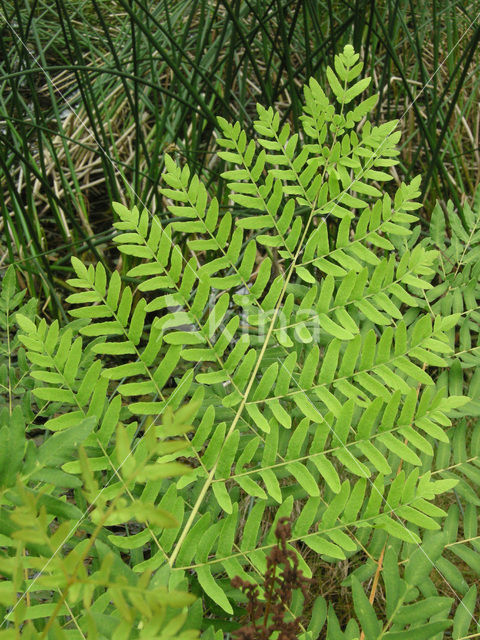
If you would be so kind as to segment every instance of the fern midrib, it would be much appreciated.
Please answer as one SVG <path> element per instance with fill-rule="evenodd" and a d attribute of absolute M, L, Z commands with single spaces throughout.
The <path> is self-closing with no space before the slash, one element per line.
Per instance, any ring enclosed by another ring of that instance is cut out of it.
<path fill-rule="evenodd" d="M 261 349 L 255 366 L 238 409 L 231 426 L 218 453 L 216 460 L 202 488 L 183 531 L 177 543 L 171 556 L 169 564 L 173 567 L 175 560 L 186 537 L 194 521 L 205 496 L 213 480 L 222 451 L 234 430 L 245 407 L 247 398 L 255 381 L 262 360 L 273 332 L 274 325 L 280 309 L 289 282 L 294 272 L 295 264 L 301 251 L 307 233 L 314 215 L 312 206 L 312 210 L 297 249 L 294 259 L 291 264 L 290 269 L 287 275 L 277 302 L 271 322 L 263 345 Z"/>
<path fill-rule="evenodd" d="M 387 291 L 394 285 L 402 283 L 403 275 L 402 278 L 396 279 L 374 292 L 365 294 L 360 298 L 347 300 L 344 304 L 339 304 L 333 307 L 331 307 L 324 313 L 329 314 L 341 309 L 345 309 L 351 305 L 355 306 L 355 303 L 360 300 L 367 300 Z M 305 323 L 305 319 L 288 325 L 284 327 L 278 327 L 274 329 L 275 332 L 292 329 Z M 416 273 L 410 269 L 405 272 L 404 276 Z M 302 309 L 298 309 L 297 313 L 301 313 Z"/>
<path fill-rule="evenodd" d="M 115 309 L 112 308 L 107 302 L 107 298 L 93 285 L 94 290 L 100 295 L 102 302 L 109 311 L 115 320 L 121 328 L 123 332 L 123 336 L 129 344 L 133 347 L 137 362 L 141 362 L 143 366 L 147 376 L 153 384 L 161 400 L 165 402 L 166 398 L 163 396 L 162 391 L 158 386 L 151 373 L 148 367 L 143 360 L 140 352 L 129 336 L 126 329 L 129 325 L 128 318 L 125 326 L 119 319 Z M 128 311 L 130 316 L 132 309 Z M 91 286 L 93 284 L 87 282 Z M 119 303 L 117 300 L 117 307 Z M 119 299 L 120 301 L 120 294 Z"/>
<path fill-rule="evenodd" d="M 195 321 L 200 332 L 202 331 L 202 327 L 200 319 L 196 315 L 192 313 L 192 308 L 190 304 L 190 300 L 181 292 L 181 287 L 179 287 L 177 283 L 172 281 L 173 285 L 177 293 L 181 295 L 184 303 L 192 317 Z M 204 336 L 205 337 L 210 348 L 215 355 L 217 362 L 221 368 L 228 376 L 231 383 L 238 393 L 241 394 L 241 393 L 232 377 L 226 369 L 223 362 L 214 349 L 214 345 L 208 337 Z M 155 262 L 161 266 L 156 252 L 153 251 L 148 245 L 146 239 L 139 232 L 139 236 L 142 237 L 145 247 L 149 250 L 152 256 L 152 262 Z M 198 272 L 194 271 L 189 263 L 181 253 L 182 259 L 187 267 L 191 269 L 197 279 L 198 279 Z M 191 206 L 194 207 L 193 203 Z M 173 243 L 171 243 L 173 248 Z"/>
<path fill-rule="evenodd" d="M 56 370 L 56 372 L 63 378 L 63 383 L 71 393 L 75 400 L 76 405 L 86 418 L 86 414 L 84 410 L 84 407 L 80 405 L 77 394 L 74 390 L 73 386 L 70 384 L 65 376 L 63 371 L 58 368 L 55 358 L 52 354 L 48 352 L 45 345 L 45 342 L 42 338 L 42 343 L 43 353 L 49 357 L 52 364 L 51 368 Z"/>
<path fill-rule="evenodd" d="M 348 245 L 344 247 L 336 248 L 332 249 L 326 253 L 321 255 L 317 255 L 316 257 L 301 263 L 297 266 L 306 266 L 321 258 L 332 258 L 336 252 L 341 252 L 345 250 L 349 250 L 353 245 L 358 244 L 363 244 L 368 241 L 369 236 L 382 230 L 383 225 L 390 222 L 393 220 L 395 214 L 401 212 L 392 209 L 392 214 L 388 220 L 382 220 L 378 227 L 374 229 L 369 229 L 368 233 L 361 237 L 352 239 Z M 333 199 L 331 202 L 332 203 L 336 202 Z M 349 192 L 346 189 L 344 193 Z M 328 206 L 328 202 L 324 207 Z M 373 242 L 374 246 L 376 246 Z"/>
<path fill-rule="evenodd" d="M 480 541 L 480 535 L 456 541 L 451 543 L 447 543 L 444 548 L 449 548 L 458 545 L 470 543 L 476 541 Z"/>
<path fill-rule="evenodd" d="M 480 217 L 476 222 L 476 223 L 473 227 L 470 233 L 470 235 L 464 246 L 463 251 L 457 263 L 455 270 L 454 277 L 457 275 L 459 270 L 462 265 L 463 267 L 463 259 L 469 247 L 474 234 L 476 233 L 477 229 L 477 225 L 480 225 Z"/>
<path fill-rule="evenodd" d="M 473 463 L 479 460 L 480 456 L 478 455 L 477 455 L 460 462 L 431 472 L 431 476 L 444 473 L 452 470 L 453 469 L 457 469 L 462 467 L 463 465 Z"/>
<path fill-rule="evenodd" d="M 291 397 L 299 394 L 306 393 L 322 388 L 327 387 L 343 380 L 347 380 L 360 374 L 374 371 L 378 367 L 389 365 L 393 363 L 398 359 L 408 357 L 410 350 L 421 346 L 422 342 L 406 351 L 406 352 L 396 355 L 392 358 L 383 362 L 374 364 L 370 367 L 365 369 L 355 371 L 349 375 L 334 378 L 332 381 L 315 385 L 307 389 L 303 389 L 295 390 L 283 395 L 275 396 L 271 396 L 262 400 L 249 401 L 245 404 L 252 405 L 259 404 L 274 400 L 279 400 Z M 429 336 L 422 341 L 430 338 L 434 333 L 432 332 Z"/>
<path fill-rule="evenodd" d="M 133 348 L 137 358 L 137 362 L 141 362 L 143 366 L 147 376 L 153 384 L 160 399 L 168 404 L 169 400 L 166 399 L 153 376 L 149 368 L 144 361 L 140 352 L 137 347 L 130 338 L 126 329 L 120 321 L 115 310 L 113 310 L 111 306 L 107 305 L 107 298 L 100 293 L 103 302 L 110 311 L 112 315 L 121 327 L 125 338 Z M 196 451 L 192 449 L 195 457 L 196 457 L 200 465 L 203 466 L 201 460 Z M 190 446 L 190 441 L 187 435 L 183 434 L 183 438 Z M 95 286 L 93 288 L 99 293 Z"/>
<path fill-rule="evenodd" d="M 311 460 L 312 458 L 328 454 L 335 454 L 336 451 L 354 447 L 360 443 L 365 442 L 371 442 L 386 433 L 394 433 L 409 426 L 415 425 L 417 417 L 409 422 L 378 433 L 374 433 L 370 437 L 350 442 L 346 442 L 334 447 L 296 458 L 289 459 L 279 463 L 248 470 L 243 472 L 230 475 L 228 479 L 222 478 L 218 478 L 213 480 L 212 484 L 222 482 L 226 482 L 229 480 L 234 480 L 239 477 L 254 475 L 266 470 L 282 467 L 295 462 L 301 462 Z M 431 473 L 441 473 L 455 466 L 439 470 Z M 476 456 L 459 464 L 460 465 L 479 458 Z M 429 415 L 428 412 L 417 418 L 421 419 Z M 350 426 L 351 432 L 357 435 L 352 426 Z M 333 427 L 330 427 L 331 432 L 335 435 Z M 277 454 L 280 457 L 279 451 Z"/>
<path fill-rule="evenodd" d="M 395 509 L 407 506 L 411 507 L 419 497 L 414 497 L 412 500 L 398 505 L 386 511 L 382 511 L 367 518 L 361 518 L 349 523 L 340 522 L 339 526 L 334 526 L 309 533 L 294 536 L 288 539 L 288 544 L 299 542 L 312 537 L 320 535 L 329 535 L 327 533 L 342 530 L 348 527 L 353 527 L 357 528 L 362 524 L 367 524 L 373 521 L 380 516 L 385 515 L 389 516 L 393 515 L 396 516 Z M 214 565 L 231 559 L 235 559 L 245 555 L 254 553 L 258 551 L 269 551 L 276 543 L 271 543 L 262 545 L 246 550 L 241 550 L 234 554 L 220 558 L 216 558 L 205 562 L 176 567 L 172 567 L 173 570 L 182 571 L 194 569 L 209 565 Z M 382 495 L 382 502 L 386 502 L 386 498 Z M 338 521 L 341 516 L 337 516 Z"/>
<path fill-rule="evenodd" d="M 170 558 L 169 566 L 173 567 L 175 560 L 186 537 L 194 521 L 205 496 L 213 480 L 218 464 L 223 449 L 234 431 L 246 404 L 246 400 L 255 380 L 262 359 L 272 332 L 273 326 L 273 322 L 269 328 L 264 344 L 262 348 L 252 375 L 245 391 L 245 395 L 242 394 L 242 401 L 222 444 L 219 449 L 215 462 L 203 486 L 187 521 L 184 529 L 178 541 Z M 289 277 L 288 277 L 279 299 L 281 301 L 284 294 Z M 274 315 L 273 321 L 275 321 L 279 308 L 279 304 L 277 304 Z"/>
<path fill-rule="evenodd" d="M 265 211 L 266 211 L 272 220 L 277 234 L 281 237 L 284 247 L 286 247 L 291 258 L 293 259 L 293 255 L 288 247 L 285 239 L 283 235 L 278 228 L 276 217 L 269 212 L 267 204 L 264 197 L 261 194 L 257 182 L 253 178 L 250 168 L 246 165 L 243 153 L 240 152 L 237 141 L 235 141 L 235 147 L 237 151 L 242 159 L 242 163 L 249 176 L 250 184 L 254 185 L 257 193 L 257 197 L 260 198 Z M 272 184 L 272 194 L 274 189 L 274 178 Z"/>

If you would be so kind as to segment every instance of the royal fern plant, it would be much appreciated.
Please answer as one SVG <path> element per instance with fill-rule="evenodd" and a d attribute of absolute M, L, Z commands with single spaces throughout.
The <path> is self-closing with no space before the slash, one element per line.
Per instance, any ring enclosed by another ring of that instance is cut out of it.
<path fill-rule="evenodd" d="M 475 285 L 442 303 L 443 293 L 465 269 L 447 273 L 448 256 L 462 257 L 457 243 L 442 252 L 440 232 L 420 241 L 417 215 L 420 178 L 395 186 L 389 169 L 397 163 L 398 121 L 373 126 L 368 119 L 378 97 L 359 98 L 371 81 L 359 78 L 363 64 L 348 45 L 328 70 L 328 96 L 313 78 L 306 87 L 301 131 L 293 133 L 276 110 L 258 105 L 257 138 L 249 141 L 240 124 L 219 119 L 218 158 L 231 165 L 223 174 L 228 198 L 220 203 L 190 169 L 166 155 L 162 193 L 173 220 L 164 225 L 162 214 L 114 203 L 116 244 L 123 259 L 110 275 L 102 265 L 71 259 L 76 276 L 66 283 L 75 291 L 66 299 L 73 321 L 64 327 L 38 319 L 31 308 L 16 311 L 18 332 L 5 320 L 16 344 L 7 348 L 11 375 L 2 374 L 7 395 L 1 417 L 9 454 L 3 456 L 1 537 L 7 548 L 0 560 L 6 580 L 0 584 L 0 598 L 5 614 L 2 633 L 30 633 L 32 637 L 195 638 L 200 631 L 206 640 L 229 638 L 245 623 L 246 596 L 234 584 L 250 582 L 269 611 L 262 585 L 278 522 L 285 517 L 294 522 L 285 548 L 295 554 L 304 577 L 314 579 L 307 595 L 297 590 L 287 610 L 291 621 L 301 619 L 299 640 L 463 638 L 478 630 L 474 578 L 455 568 L 447 554 L 467 546 L 474 572 L 480 560 L 475 522 L 478 493 L 455 550 L 463 501 L 479 477 L 480 432 L 473 418 L 479 407 L 464 390 L 479 383 L 465 369 L 473 364 L 457 341 L 467 339 L 478 316 Z M 338 576 L 337 590 L 322 587 L 327 573 Z M 468 273 L 475 277 L 475 266 L 467 260 Z M 451 503 L 458 486 L 459 507 Z M 438 210 L 433 224 L 442 229 Z M 465 299 L 469 314 L 456 300 Z"/>

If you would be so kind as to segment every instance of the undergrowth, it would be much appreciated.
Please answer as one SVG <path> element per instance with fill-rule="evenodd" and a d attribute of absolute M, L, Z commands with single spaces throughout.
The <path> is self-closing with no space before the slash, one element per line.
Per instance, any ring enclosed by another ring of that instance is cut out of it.
<path fill-rule="evenodd" d="M 476 582 L 480 573 L 478 518 L 480 472 L 479 377 L 477 368 L 479 203 L 467 206 L 463 223 L 448 205 L 448 230 L 442 208 L 434 210 L 430 236 L 421 237 L 417 215 L 420 179 L 401 184 L 390 198 L 385 188 L 398 157 L 397 121 L 373 126 L 368 119 L 378 98 L 359 99 L 370 84 L 352 47 L 347 45 L 328 72 L 329 96 L 313 78 L 305 87 L 301 128 L 293 134 L 274 109 L 258 106 L 257 139 L 249 139 L 241 126 L 220 118 L 219 157 L 232 167 L 222 174 L 231 203 L 246 210 L 241 217 L 221 209 L 198 176 L 166 155 L 161 193 L 175 221 L 163 225 L 161 215 L 116 203 L 115 242 L 121 254 L 135 261 L 126 277 L 74 258 L 69 324 L 47 323 L 16 288 L 13 266 L 5 275 L 0 302 L 3 340 L 1 432 L 0 602 L 3 618 L 0 637 L 65 638 L 269 638 L 390 640 L 475 637 L 479 632 Z M 181 246 L 171 240 L 177 232 L 187 239 Z M 327 573 L 343 577 L 332 586 Z"/>

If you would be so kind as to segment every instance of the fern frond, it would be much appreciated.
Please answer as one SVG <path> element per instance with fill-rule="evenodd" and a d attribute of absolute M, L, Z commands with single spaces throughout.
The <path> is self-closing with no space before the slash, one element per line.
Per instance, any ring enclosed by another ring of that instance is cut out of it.
<path fill-rule="evenodd" d="M 479 375 L 469 372 L 476 361 L 477 269 L 467 252 L 477 243 L 477 206 L 465 213 L 471 234 L 448 211 L 453 236 L 445 242 L 439 209 L 431 222 L 436 246 L 427 238 L 420 241 L 416 215 L 420 178 L 387 191 L 388 169 L 397 163 L 397 121 L 372 127 L 367 118 L 377 98 L 358 99 L 368 86 L 357 54 L 347 45 L 327 74 L 330 98 L 313 79 L 306 88 L 302 131 L 292 132 L 273 108 L 257 107 L 256 140 L 249 140 L 241 125 L 220 119 L 219 157 L 232 166 L 221 175 L 227 182 L 227 201 L 219 203 L 191 170 L 166 156 L 162 196 L 175 221 L 164 223 L 160 215 L 114 203 L 117 248 L 135 262 L 125 275 L 73 259 L 76 277 L 68 282 L 77 291 L 67 298 L 75 329 L 34 321 L 28 313 L 18 313 L 19 341 L 27 350 L 33 388 L 48 435 L 37 451 L 24 442 L 25 418 L 15 412 L 5 440 L 27 452 L 23 482 L 47 483 L 45 494 L 29 486 L 21 500 L 12 488 L 24 458 L 17 457 L 0 477 L 4 484 L 9 524 L 1 532 L 11 540 L 16 517 L 26 545 L 33 541 L 24 513 L 9 504 L 36 504 L 35 518 L 43 527 L 36 551 L 43 558 L 52 538 L 47 527 L 56 518 L 66 522 L 83 513 L 60 495 L 68 487 L 89 511 L 89 533 L 95 532 L 98 555 L 95 572 L 83 577 L 102 591 L 98 605 L 92 601 L 91 587 L 74 586 L 70 603 L 65 582 L 53 617 L 65 618 L 83 596 L 88 612 L 78 616 L 79 626 L 98 623 L 102 633 L 120 623 L 111 610 L 110 599 L 130 622 L 141 612 L 153 637 L 167 621 L 174 634 L 183 627 L 183 614 L 168 621 L 162 617 L 176 587 L 192 587 L 224 612 L 225 629 L 237 611 L 239 595 L 229 583 L 236 575 L 260 588 L 279 519 L 289 516 L 295 523 L 286 545 L 307 577 L 313 574 L 307 558 L 354 567 L 346 577 L 356 616 L 343 632 L 333 609 L 320 594 L 301 640 L 316 640 L 326 626 L 327 638 L 438 638 L 449 627 L 453 600 L 440 594 L 430 576 L 433 562 L 455 581 L 466 609 L 477 594 L 452 567 L 449 553 L 477 567 L 478 430 L 468 419 L 478 413 Z M 461 540 L 457 539 L 458 512 L 437 499 L 453 489 L 469 504 Z M 125 583 L 109 578 L 108 562 L 119 565 L 121 552 L 131 555 Z M 384 608 L 374 607 L 362 584 L 372 577 L 385 596 Z M 458 606 L 452 622 L 455 637 L 470 630 Z M 51 586 L 71 559 L 53 565 L 44 582 Z M 78 559 L 89 545 L 87 538 L 75 547 Z M 187 239 L 183 250 L 174 242 L 178 233 Z M 10 414 L 1 414 L 3 434 Z M 444 519 L 450 529 L 446 538 L 441 530 Z M 213 627 L 204 636 L 213 639 L 218 635 Z M 297 597 L 290 613 L 302 607 Z"/>

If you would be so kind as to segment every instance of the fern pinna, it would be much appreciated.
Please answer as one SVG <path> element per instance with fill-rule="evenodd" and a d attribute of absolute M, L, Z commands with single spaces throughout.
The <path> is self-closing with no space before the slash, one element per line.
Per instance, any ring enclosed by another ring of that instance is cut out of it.
<path fill-rule="evenodd" d="M 84 460 L 68 460 L 61 469 L 74 478 L 89 466 L 92 486 L 100 487 L 109 477 L 105 500 L 123 488 L 124 478 L 111 473 L 134 446 L 147 457 L 145 442 L 162 436 L 161 421 L 172 411 L 186 411 L 189 424 L 160 449 L 156 462 L 137 474 L 127 487 L 130 506 L 143 499 L 154 511 L 125 508 L 106 531 L 104 545 L 132 555 L 134 573 L 153 572 L 157 584 L 187 587 L 202 598 L 209 614 L 202 624 L 202 601 L 190 607 L 189 619 L 203 625 L 205 638 L 220 638 L 238 625 L 246 598 L 230 584 L 235 577 L 261 587 L 278 521 L 290 517 L 295 521 L 287 545 L 307 579 L 319 562 L 333 566 L 343 561 L 351 568 L 347 578 L 356 616 L 344 627 L 321 590 L 309 605 L 299 638 L 313 640 L 326 632 L 327 638 L 443 638 L 454 599 L 423 588 L 446 543 L 440 522 L 446 513 L 435 498 L 455 486 L 459 478 L 432 475 L 435 448 L 449 442 L 450 417 L 467 402 L 460 387 L 450 396 L 436 378 L 454 353 L 451 336 L 460 314 L 428 305 L 439 252 L 426 243 L 408 243 L 418 203 L 420 179 L 383 190 L 397 157 L 397 121 L 374 127 L 367 119 L 378 97 L 357 101 L 370 79 L 357 80 L 363 67 L 349 45 L 328 72 L 332 101 L 313 78 L 306 87 L 302 131 L 293 134 L 274 109 L 258 106 L 257 140 L 249 140 L 240 125 L 220 120 L 219 157 L 233 167 L 221 174 L 227 182 L 230 209 L 211 197 L 198 177 L 166 155 L 163 196 L 174 221 L 163 225 L 162 215 L 114 203 L 116 244 L 130 266 L 125 285 L 118 270 L 108 276 L 102 264 L 88 266 L 73 258 L 76 277 L 67 282 L 78 291 L 68 297 L 78 334 L 19 317 L 23 341 L 33 366 L 36 400 L 55 403 L 56 412 L 44 425 L 53 432 L 83 427 Z M 385 590 L 386 605 L 375 609 L 366 589 L 371 578 Z M 303 596 L 298 592 L 290 607 L 293 621 L 301 610 Z M 154 505 L 175 517 L 166 526 Z M 188 240 L 183 248 L 175 240 L 180 235 Z M 115 428 L 122 419 L 121 442 Z M 142 525 L 128 528 L 132 518 Z"/>

